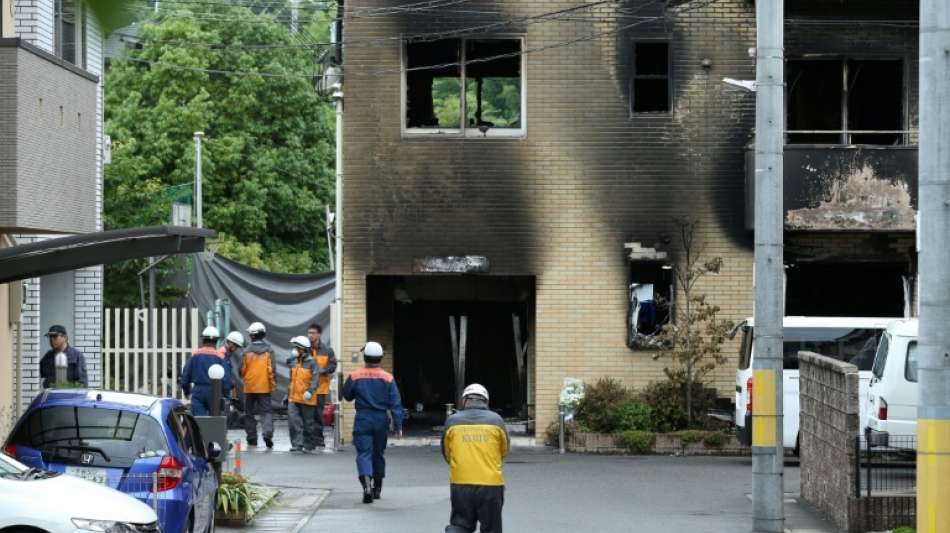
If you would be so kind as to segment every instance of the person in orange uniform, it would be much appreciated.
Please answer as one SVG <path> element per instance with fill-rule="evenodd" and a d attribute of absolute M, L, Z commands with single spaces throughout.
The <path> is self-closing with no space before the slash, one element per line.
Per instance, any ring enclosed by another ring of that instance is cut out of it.
<path fill-rule="evenodd" d="M 311 346 L 310 353 L 318 367 L 319 379 L 319 384 L 316 392 L 317 400 L 314 419 L 315 423 L 315 442 L 317 448 L 325 448 L 323 415 L 326 404 L 330 394 L 330 384 L 337 367 L 337 361 L 334 350 L 321 341 L 323 327 L 316 323 L 312 323 L 308 328 L 308 336 Z"/>
<path fill-rule="evenodd" d="M 293 355 L 286 361 L 290 371 L 290 380 L 288 394 L 288 418 L 291 443 L 291 452 L 310 452 L 315 448 L 314 421 L 314 412 L 317 402 L 316 392 L 319 381 L 319 374 L 317 366 L 310 354 L 310 340 L 304 336 L 296 336 L 291 341 Z"/>
<path fill-rule="evenodd" d="M 257 415 L 261 420 L 261 431 L 267 449 L 273 448 L 273 421 L 272 394 L 276 387 L 276 366 L 272 348 L 264 339 L 266 332 L 265 326 L 259 322 L 254 322 L 247 329 L 252 342 L 244 349 L 240 374 L 244 383 L 245 405 L 245 423 L 246 439 L 249 446 L 257 446 Z"/>

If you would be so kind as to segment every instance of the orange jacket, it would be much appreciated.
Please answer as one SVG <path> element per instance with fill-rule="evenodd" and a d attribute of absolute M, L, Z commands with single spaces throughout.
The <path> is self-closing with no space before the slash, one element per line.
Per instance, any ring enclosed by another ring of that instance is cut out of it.
<path fill-rule="evenodd" d="M 288 400 L 293 403 L 315 406 L 317 403 L 318 369 L 315 362 L 308 354 L 304 353 L 303 357 L 292 357 L 287 360 L 288 367 L 290 368 L 290 382 L 288 388 Z M 306 392 L 311 392 L 311 398 L 307 401 L 304 397 Z"/>
<path fill-rule="evenodd" d="M 244 381 L 244 394 L 269 394 L 276 390 L 276 371 L 272 348 L 264 341 L 254 341 L 244 350 L 241 368 L 241 376 Z"/>
<path fill-rule="evenodd" d="M 318 348 L 310 348 L 311 356 L 315 362 L 319 370 L 319 383 L 316 394 L 322 395 L 326 395 L 330 394 L 330 384 L 331 378 L 336 369 L 337 363 L 335 355 L 333 350 L 321 342 Z"/>

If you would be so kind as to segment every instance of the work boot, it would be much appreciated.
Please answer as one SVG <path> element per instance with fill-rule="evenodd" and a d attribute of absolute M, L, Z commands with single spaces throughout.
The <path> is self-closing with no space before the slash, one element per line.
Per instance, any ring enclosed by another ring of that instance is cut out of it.
<path fill-rule="evenodd" d="M 365 505 L 373 502 L 373 489 L 371 485 L 371 478 L 368 476 L 359 476 L 359 480 L 361 484 L 363 491 L 363 497 L 362 501 Z"/>
<path fill-rule="evenodd" d="M 247 438 L 247 445 L 250 447 L 256 447 L 258 443 L 256 436 L 255 438 Z"/>
<path fill-rule="evenodd" d="M 372 491 L 373 499 L 380 499 L 383 485 L 383 478 L 379 477 L 375 477 L 373 481 L 373 489 Z"/>
<path fill-rule="evenodd" d="M 272 438 L 268 437 L 264 437 L 264 442 L 266 446 L 267 449 L 272 449 L 273 447 L 273 442 Z"/>

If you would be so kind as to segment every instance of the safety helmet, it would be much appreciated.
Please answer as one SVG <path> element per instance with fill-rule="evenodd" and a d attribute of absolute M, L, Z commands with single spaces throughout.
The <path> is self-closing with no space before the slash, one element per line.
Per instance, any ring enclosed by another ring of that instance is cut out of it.
<path fill-rule="evenodd" d="M 479 397 L 488 403 L 489 399 L 489 393 L 485 387 L 477 383 L 474 383 L 469 385 L 464 389 L 462 394 L 462 398 L 475 397 Z"/>
<path fill-rule="evenodd" d="M 219 330 L 213 326 L 207 326 L 202 332 L 202 338 L 211 339 L 218 339 L 220 336 Z"/>
<path fill-rule="evenodd" d="M 266 329 L 264 325 L 260 322 L 251 323 L 247 329 L 249 335 L 253 336 L 257 334 L 261 334 L 266 333 Z"/>
<path fill-rule="evenodd" d="M 299 348 L 303 350 L 307 350 L 311 348 L 311 344 L 308 337 L 304 336 L 296 336 L 291 339 L 291 343 L 294 347 Z"/>
<path fill-rule="evenodd" d="M 226 340 L 231 342 L 239 347 L 243 347 L 245 343 L 244 336 L 240 332 L 236 331 L 232 331 L 227 335 Z"/>
<path fill-rule="evenodd" d="M 382 347 L 378 342 L 370 341 L 364 345 L 362 350 L 365 362 L 378 363 L 383 358 L 384 352 Z"/>

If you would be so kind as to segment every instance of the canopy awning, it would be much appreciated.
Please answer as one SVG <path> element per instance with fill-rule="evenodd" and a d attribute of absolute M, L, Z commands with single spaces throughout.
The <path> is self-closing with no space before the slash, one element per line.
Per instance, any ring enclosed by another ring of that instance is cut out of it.
<path fill-rule="evenodd" d="M 0 283 L 4 283 L 92 266 L 148 257 L 200 252 L 204 251 L 206 239 L 217 235 L 211 230 L 177 226 L 153 226 L 137 228 L 116 230 L 61 237 L 0 249 Z"/>

